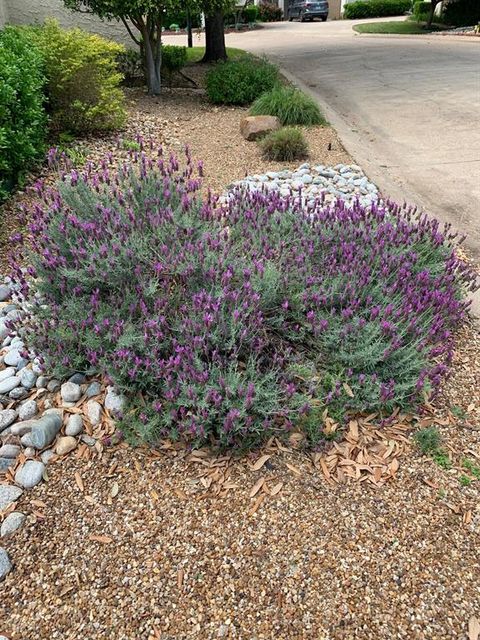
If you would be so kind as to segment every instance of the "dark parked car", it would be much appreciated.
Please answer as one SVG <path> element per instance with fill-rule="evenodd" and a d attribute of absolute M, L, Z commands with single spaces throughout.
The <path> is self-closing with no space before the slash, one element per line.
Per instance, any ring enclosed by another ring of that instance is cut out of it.
<path fill-rule="evenodd" d="M 319 18 L 323 21 L 327 21 L 329 5 L 327 0 L 305 0 L 301 1 L 295 0 L 290 5 L 288 11 L 288 18 L 291 22 L 294 18 L 298 18 L 302 22 L 309 20 L 312 21 L 316 18 Z"/>

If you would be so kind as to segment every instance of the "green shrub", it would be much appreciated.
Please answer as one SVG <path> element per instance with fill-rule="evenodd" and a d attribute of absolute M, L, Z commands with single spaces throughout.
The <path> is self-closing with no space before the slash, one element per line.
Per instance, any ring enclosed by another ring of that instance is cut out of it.
<path fill-rule="evenodd" d="M 357 0 L 357 1 L 346 5 L 344 8 L 344 17 L 350 19 L 377 17 L 401 15 L 410 10 L 411 6 L 411 0 Z"/>
<path fill-rule="evenodd" d="M 122 126 L 126 117 L 123 93 L 119 86 L 122 79 L 117 66 L 117 56 L 125 49 L 120 45 L 79 29 L 66 30 L 61 28 L 55 20 L 47 20 L 43 26 L 27 28 L 43 57 L 47 78 L 47 96 L 52 128 L 59 131 L 70 131 L 76 133 L 115 129 Z"/>
<path fill-rule="evenodd" d="M 207 73 L 206 86 L 208 96 L 211 102 L 218 104 L 227 104 L 244 105 L 249 104 L 264 92 L 272 89 L 279 81 L 279 74 L 277 68 L 265 60 L 261 60 L 251 56 L 245 56 L 238 59 L 219 63 Z"/>
<path fill-rule="evenodd" d="M 0 200 L 4 198 L 31 165 L 42 156 L 45 141 L 46 117 L 43 105 L 44 99 L 42 90 L 45 80 L 43 73 L 42 60 L 38 51 L 32 44 L 28 35 L 13 27 L 8 27 L 0 33 Z"/>
<path fill-rule="evenodd" d="M 286 127 L 276 131 L 272 132 L 262 139 L 260 143 L 265 157 L 270 160 L 279 161 L 290 161 L 303 159 L 308 156 L 308 146 L 303 134 L 298 128 L 292 127 Z"/>
<path fill-rule="evenodd" d="M 247 5 L 242 12 L 242 16 L 243 20 L 247 23 L 252 23 L 256 22 L 259 18 L 259 14 L 260 12 L 258 6 L 254 5 Z"/>
<path fill-rule="evenodd" d="M 413 12 L 413 16 L 418 20 L 422 19 L 430 13 L 431 7 L 431 3 L 427 2 L 419 1 L 414 4 Z"/>
<path fill-rule="evenodd" d="M 166 77 L 168 82 L 171 83 L 174 73 L 179 71 L 187 64 L 187 52 L 186 47 L 182 46 L 168 45 L 162 45 L 162 63 L 161 68 L 162 74 Z"/>
<path fill-rule="evenodd" d="M 133 86 L 139 84 L 139 83 L 144 84 L 145 80 L 145 73 L 141 55 L 139 50 L 129 49 L 121 52 L 117 56 L 117 67 L 123 78 L 124 85 Z"/>
<path fill-rule="evenodd" d="M 283 125 L 307 125 L 327 124 L 317 104 L 312 98 L 294 87 L 277 86 L 270 91 L 262 94 L 253 104 L 250 111 L 252 115 L 270 115 L 278 117 Z"/>
<path fill-rule="evenodd" d="M 275 4 L 271 2 L 263 2 L 258 5 L 259 15 L 259 20 L 263 22 L 272 22 L 281 21 L 283 17 L 283 13 L 281 9 Z"/>
<path fill-rule="evenodd" d="M 476 0 L 455 0 L 457 1 L 447 3 L 442 13 L 442 18 L 445 23 L 454 26 L 472 26 L 478 24 L 480 21 L 480 3 Z"/>

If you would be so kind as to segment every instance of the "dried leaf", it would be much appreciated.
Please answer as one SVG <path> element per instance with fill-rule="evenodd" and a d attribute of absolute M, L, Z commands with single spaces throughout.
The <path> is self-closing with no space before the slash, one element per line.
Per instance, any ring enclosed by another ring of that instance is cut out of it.
<path fill-rule="evenodd" d="M 181 567 L 177 572 L 177 585 L 178 589 L 181 589 L 183 585 L 184 575 L 184 571 Z"/>
<path fill-rule="evenodd" d="M 109 544 L 113 542 L 113 538 L 109 536 L 105 535 L 100 535 L 92 534 L 89 536 L 89 540 L 98 542 L 104 544 Z"/>
<path fill-rule="evenodd" d="M 281 490 L 283 486 L 283 482 L 278 482 L 270 491 L 270 495 L 273 496 L 277 495 Z"/>
<path fill-rule="evenodd" d="M 257 499 L 254 504 L 250 510 L 248 515 L 250 516 L 254 515 L 262 503 L 265 499 L 265 494 L 261 494 Z"/>
<path fill-rule="evenodd" d="M 301 471 L 296 467 L 295 466 L 288 463 L 286 463 L 287 468 L 295 474 L 299 476 L 301 476 Z"/>
<path fill-rule="evenodd" d="M 114 498 L 118 495 L 119 491 L 119 486 L 117 482 L 114 482 L 111 489 L 110 494 L 111 497 Z"/>
<path fill-rule="evenodd" d="M 472 514 L 471 510 L 469 510 L 463 514 L 463 523 L 467 525 L 471 523 L 472 518 Z"/>
<path fill-rule="evenodd" d="M 350 398 L 354 398 L 354 394 L 352 390 L 348 384 L 347 383 L 343 383 L 343 387 L 346 393 Z"/>
<path fill-rule="evenodd" d="M 250 492 L 250 498 L 253 498 L 258 492 L 262 487 L 265 481 L 265 477 L 263 475 L 262 477 L 258 479 L 256 483 L 253 486 Z"/>
<path fill-rule="evenodd" d="M 480 621 L 474 616 L 473 616 L 469 619 L 468 632 L 468 636 L 469 640 L 479 640 L 480 634 Z"/>
<path fill-rule="evenodd" d="M 76 472 L 74 477 L 77 485 L 81 492 L 84 492 L 84 485 L 83 480 L 82 478 L 78 472 Z"/>
<path fill-rule="evenodd" d="M 174 490 L 175 495 L 180 499 L 183 500 L 188 500 L 188 496 L 182 489 L 176 488 Z"/>
<path fill-rule="evenodd" d="M 271 456 L 269 455 L 263 455 L 253 464 L 252 469 L 253 471 L 257 471 L 260 470 Z"/>
<path fill-rule="evenodd" d="M 35 505 L 36 506 L 45 508 L 47 506 L 46 503 L 41 500 L 37 499 L 33 499 L 32 501 L 31 499 L 31 504 Z"/>
<path fill-rule="evenodd" d="M 324 475 L 327 480 L 330 480 L 331 476 L 325 461 L 322 457 L 320 460 L 320 464 L 322 471 Z"/>

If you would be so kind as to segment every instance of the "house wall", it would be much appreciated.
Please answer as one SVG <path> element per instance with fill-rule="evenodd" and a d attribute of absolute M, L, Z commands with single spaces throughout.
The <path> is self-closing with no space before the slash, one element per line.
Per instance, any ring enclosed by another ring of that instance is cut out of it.
<path fill-rule="evenodd" d="M 61 26 L 68 28 L 79 27 L 93 33 L 101 35 L 129 46 L 133 44 L 123 24 L 116 21 L 103 21 L 94 15 L 73 12 L 66 9 L 62 0 L 0 0 L 0 25 L 2 4 L 8 9 L 8 19 L 15 24 L 23 24 L 40 23 L 50 17 L 57 19 Z"/>

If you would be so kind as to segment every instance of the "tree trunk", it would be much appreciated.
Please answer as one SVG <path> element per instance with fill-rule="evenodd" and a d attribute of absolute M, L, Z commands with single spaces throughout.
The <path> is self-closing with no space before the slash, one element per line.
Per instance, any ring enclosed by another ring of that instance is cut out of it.
<path fill-rule="evenodd" d="M 191 15 L 189 7 L 187 6 L 186 12 L 187 26 L 187 44 L 188 48 L 192 48 L 193 47 L 193 43 L 192 24 Z"/>
<path fill-rule="evenodd" d="M 227 59 L 227 55 L 225 43 L 224 24 L 223 11 L 216 11 L 215 13 L 205 16 L 205 33 L 206 45 L 205 54 L 201 62 L 214 62 Z"/>
<path fill-rule="evenodd" d="M 145 65 L 146 79 L 149 95 L 159 95 L 161 91 L 161 75 L 160 71 L 161 67 L 161 47 L 155 36 L 155 32 L 150 29 L 146 26 L 142 31 L 142 39 L 145 61 Z"/>
<path fill-rule="evenodd" d="M 431 5 L 429 15 L 427 20 L 426 27 L 428 29 L 430 29 L 432 24 L 435 12 L 436 6 L 438 2 L 438 0 L 431 0 Z"/>

